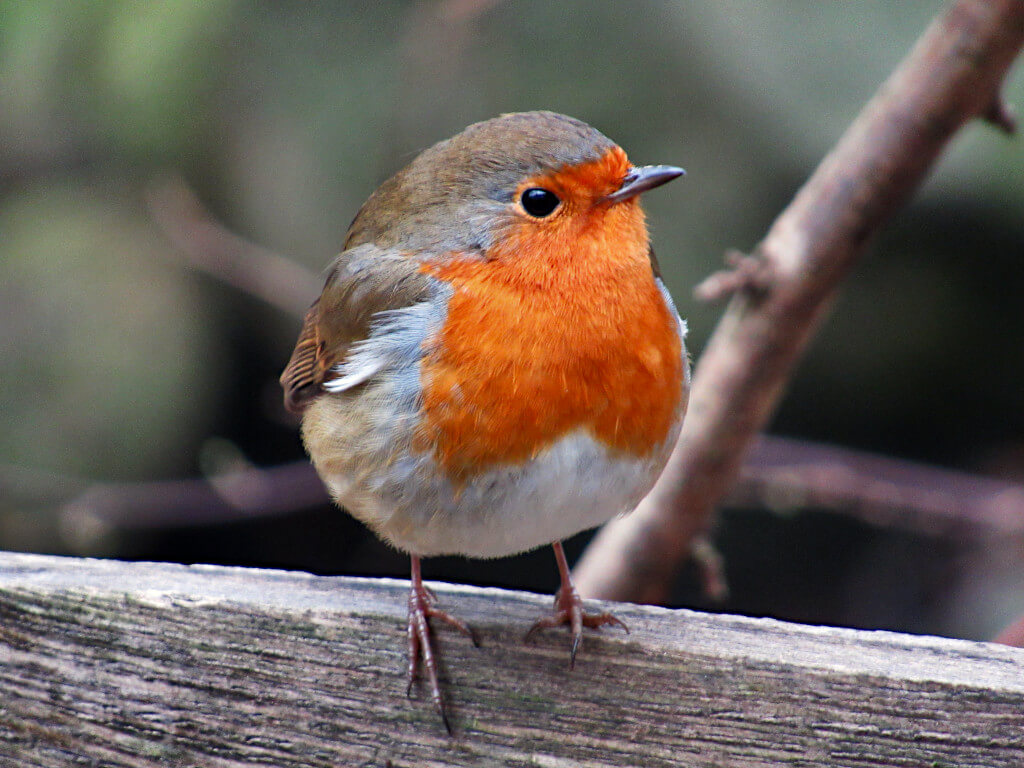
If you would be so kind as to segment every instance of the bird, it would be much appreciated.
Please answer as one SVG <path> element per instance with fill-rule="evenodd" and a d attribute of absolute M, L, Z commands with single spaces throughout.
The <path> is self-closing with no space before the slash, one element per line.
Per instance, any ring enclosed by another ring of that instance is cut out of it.
<path fill-rule="evenodd" d="M 301 416 L 301 439 L 333 501 L 410 558 L 408 693 L 423 670 L 443 723 L 452 732 L 439 682 L 430 618 L 448 624 L 477 642 L 467 624 L 440 609 L 422 580 L 421 559 L 442 554 L 494 559 L 552 544 L 561 581 L 552 611 L 529 630 L 568 625 L 571 635 L 570 667 L 575 663 L 584 627 L 626 626 L 610 612 L 588 613 L 572 580 L 561 541 L 630 511 L 652 487 L 667 461 L 685 417 L 690 381 L 685 326 L 662 279 L 638 196 L 684 174 L 677 166 L 632 164 L 623 149 L 587 123 L 549 111 L 511 113 L 477 123 L 426 149 L 371 194 L 350 224 L 340 253 L 330 264 L 321 296 L 312 303 L 281 381 L 286 409 Z"/>

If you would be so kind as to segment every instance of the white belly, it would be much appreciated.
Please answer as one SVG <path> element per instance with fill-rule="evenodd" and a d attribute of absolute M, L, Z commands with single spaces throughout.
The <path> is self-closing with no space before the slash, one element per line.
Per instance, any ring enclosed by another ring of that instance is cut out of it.
<path fill-rule="evenodd" d="M 492 468 L 457 487 L 425 466 L 433 459 L 408 459 L 394 468 L 395 472 L 379 490 L 377 509 L 370 510 L 366 520 L 397 547 L 421 555 L 459 554 L 486 558 L 514 554 L 566 538 L 631 510 L 653 485 L 662 468 L 676 436 L 672 435 L 664 451 L 643 459 L 614 455 L 584 432 L 578 432 L 562 438 L 538 457 L 520 466 Z"/>

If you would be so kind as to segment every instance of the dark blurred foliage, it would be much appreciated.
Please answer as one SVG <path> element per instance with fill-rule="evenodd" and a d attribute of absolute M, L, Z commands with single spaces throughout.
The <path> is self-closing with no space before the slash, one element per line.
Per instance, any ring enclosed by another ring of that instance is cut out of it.
<path fill-rule="evenodd" d="M 404 575 L 407 563 L 346 516 L 326 507 L 248 522 L 178 525 L 142 531 L 67 523 L 64 506 L 89 483 L 212 475 L 239 462 L 270 465 L 302 456 L 295 426 L 282 411 L 276 379 L 297 333 L 299 319 L 186 265 L 154 219 L 152 190 L 180 176 L 227 229 L 316 271 L 328 263 L 363 198 L 419 150 L 475 121 L 508 111 L 546 107 L 585 119 L 622 144 L 636 162 L 682 164 L 689 176 L 646 199 L 651 226 L 667 282 L 691 328 L 692 350 L 698 355 L 722 308 L 692 301 L 694 283 L 719 267 L 726 248 L 750 248 L 941 6 L 938 2 L 581 2 L 554 4 L 462 0 L 440 3 L 109 2 L 0 2 L 0 466 L 0 548 L 273 566 L 331 572 Z M 901 212 L 853 276 L 800 368 L 773 425 L 773 431 L 1017 479 L 1024 477 L 1024 152 L 1020 142 L 979 123 L 965 130 L 909 209 Z M 880 530 L 829 513 L 729 510 L 716 536 L 734 592 L 725 609 L 819 622 L 985 637 L 1024 611 L 1022 542 L 1002 539 L 982 545 Z M 427 576 L 544 590 L 555 587 L 554 559 L 547 550 L 482 564 L 451 558 L 426 563 Z M 707 607 L 694 572 L 680 577 L 677 602 Z M 1019 70 L 1006 89 L 1009 101 L 1024 104 L 1024 77 Z"/>

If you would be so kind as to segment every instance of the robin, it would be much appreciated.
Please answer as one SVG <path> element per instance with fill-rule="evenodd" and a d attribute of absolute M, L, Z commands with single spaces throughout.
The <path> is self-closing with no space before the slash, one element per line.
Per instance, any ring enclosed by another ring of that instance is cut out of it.
<path fill-rule="evenodd" d="M 427 620 L 434 617 L 473 637 L 467 625 L 437 608 L 421 577 L 421 557 L 456 554 L 480 558 L 502 557 L 552 543 L 561 579 L 552 615 L 538 621 L 530 631 L 565 624 L 572 630 L 571 666 L 586 626 L 625 625 L 609 613 L 587 613 L 573 584 L 560 540 L 627 512 L 649 491 L 669 458 L 686 410 L 689 382 L 684 326 L 661 279 L 638 196 L 685 173 L 673 166 L 633 166 L 622 149 L 588 124 L 566 116 L 540 111 L 510 114 L 478 123 L 424 151 L 371 195 L 349 227 L 342 251 L 331 264 L 323 291 L 308 312 L 290 362 L 281 377 L 287 409 L 301 414 L 304 445 L 334 500 L 388 542 L 412 557 L 408 623 L 410 689 L 423 661 L 434 701 L 449 732 Z"/>

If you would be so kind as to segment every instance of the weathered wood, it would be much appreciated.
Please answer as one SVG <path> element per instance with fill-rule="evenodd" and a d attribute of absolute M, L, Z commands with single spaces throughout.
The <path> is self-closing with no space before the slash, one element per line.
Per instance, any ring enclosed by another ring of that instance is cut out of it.
<path fill-rule="evenodd" d="M 442 604 L 480 630 L 482 648 L 441 627 L 438 632 L 456 738 L 448 738 L 427 696 L 405 697 L 405 582 L 226 568 L 82 560 L 0 553 L 0 766 L 429 766 L 811 766 L 992 768 L 1024 766 L 1024 651 L 990 644 L 796 625 L 772 621 L 625 605 L 613 606 L 633 631 L 589 633 L 574 672 L 567 669 L 567 636 L 552 631 L 525 645 L 522 633 L 548 604 L 548 598 L 498 590 L 434 584 Z"/>

